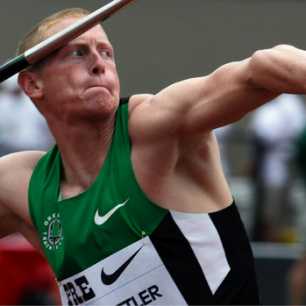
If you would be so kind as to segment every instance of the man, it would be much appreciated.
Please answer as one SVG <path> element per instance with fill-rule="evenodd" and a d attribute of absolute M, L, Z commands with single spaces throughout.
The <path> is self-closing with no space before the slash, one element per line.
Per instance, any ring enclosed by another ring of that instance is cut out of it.
<path fill-rule="evenodd" d="M 170 86 L 155 95 L 135 95 L 119 104 L 120 89 L 112 47 L 102 27 L 96 26 L 65 46 L 38 65 L 19 74 L 19 84 L 45 117 L 58 145 L 46 154 L 42 152 L 24 152 L 3 157 L 0 163 L 0 223 L 2 235 L 18 231 L 44 252 L 58 279 L 64 304 L 74 305 L 83 304 L 131 305 L 242 304 L 258 304 L 258 298 L 252 255 L 244 229 L 220 165 L 220 157 L 212 129 L 231 123 L 283 92 L 302 93 L 306 91 L 305 51 L 283 45 L 268 50 L 258 51 L 246 60 L 225 65 L 210 75 L 183 81 Z M 81 10 L 67 10 L 51 17 L 39 24 L 26 38 L 18 51 L 21 52 L 72 23 L 87 13 Z"/>

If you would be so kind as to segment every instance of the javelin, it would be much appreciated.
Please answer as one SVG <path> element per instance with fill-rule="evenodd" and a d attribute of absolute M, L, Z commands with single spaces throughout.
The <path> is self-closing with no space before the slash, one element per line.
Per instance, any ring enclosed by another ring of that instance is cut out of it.
<path fill-rule="evenodd" d="M 100 8 L 69 26 L 65 29 L 55 34 L 33 47 L 24 52 L 23 54 L 19 55 L 0 66 L 0 83 L 13 75 L 45 58 L 47 56 L 73 39 L 79 36 L 100 22 L 105 20 L 133 0 L 114 0 Z"/>

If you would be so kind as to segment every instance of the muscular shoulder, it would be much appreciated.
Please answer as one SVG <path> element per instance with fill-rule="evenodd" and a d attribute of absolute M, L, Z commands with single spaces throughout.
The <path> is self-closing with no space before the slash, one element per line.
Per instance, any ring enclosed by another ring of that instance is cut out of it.
<path fill-rule="evenodd" d="M 30 241 L 34 242 L 36 238 L 33 230 L 28 207 L 28 186 L 34 168 L 39 159 L 40 159 L 45 152 L 32 151 L 30 152 L 21 152 L 7 155 L 0 158 L 0 237 L 1 237 L 14 232 L 19 232 L 25 235 Z"/>
<path fill-rule="evenodd" d="M 144 104 L 148 102 L 152 99 L 154 95 L 150 94 L 138 94 L 130 97 L 129 104 L 129 114 L 132 115 L 135 109 L 139 107 L 140 106 L 144 106 Z"/>
<path fill-rule="evenodd" d="M 42 151 L 23 151 L 25 152 L 20 152 L 9 154 L 0 158 L 0 172 L 1 176 L 9 174 L 9 173 L 25 171 L 29 171 L 33 170 L 38 160 L 46 153 Z"/>
<path fill-rule="evenodd" d="M 0 204 L 7 208 L 13 213 L 24 219 L 28 219 L 27 202 L 27 191 L 29 182 L 34 168 L 39 159 L 41 158 L 44 152 L 33 151 L 29 152 L 21 152 L 10 154 L 0 158 Z"/>
<path fill-rule="evenodd" d="M 27 200 L 27 187 L 32 174 L 34 168 L 39 159 L 40 159 L 45 152 L 33 151 L 26 151 L 24 152 L 20 152 L 7 155 L 0 158 L 0 202 L 7 203 L 10 205 L 23 195 L 23 200 Z"/>

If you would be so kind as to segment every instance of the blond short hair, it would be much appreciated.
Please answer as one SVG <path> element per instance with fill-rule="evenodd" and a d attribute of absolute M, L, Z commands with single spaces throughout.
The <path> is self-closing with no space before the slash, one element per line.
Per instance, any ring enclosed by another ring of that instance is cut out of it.
<path fill-rule="evenodd" d="M 87 10 L 82 8 L 70 8 L 68 9 L 62 10 L 47 17 L 42 20 L 37 24 L 34 27 L 31 31 L 27 33 L 23 39 L 19 43 L 16 51 L 17 55 L 23 54 L 27 50 L 31 48 L 47 38 L 51 35 L 48 34 L 48 30 L 59 21 L 65 18 L 70 17 L 81 17 L 89 15 L 91 13 Z"/>

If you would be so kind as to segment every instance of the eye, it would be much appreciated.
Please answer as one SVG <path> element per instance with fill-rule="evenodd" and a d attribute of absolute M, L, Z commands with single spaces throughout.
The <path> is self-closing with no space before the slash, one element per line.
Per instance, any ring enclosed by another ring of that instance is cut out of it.
<path fill-rule="evenodd" d="M 85 54 L 86 53 L 84 49 L 82 48 L 77 48 L 79 49 L 75 49 L 70 52 L 70 55 L 74 57 L 83 57 Z"/>
<path fill-rule="evenodd" d="M 100 53 L 101 57 L 105 59 L 113 59 L 113 54 L 111 50 L 109 50 L 103 49 L 105 50 L 101 50 Z"/>

